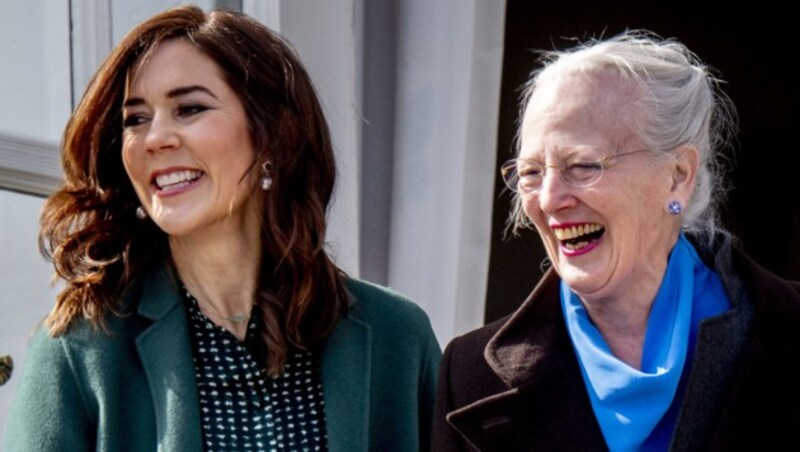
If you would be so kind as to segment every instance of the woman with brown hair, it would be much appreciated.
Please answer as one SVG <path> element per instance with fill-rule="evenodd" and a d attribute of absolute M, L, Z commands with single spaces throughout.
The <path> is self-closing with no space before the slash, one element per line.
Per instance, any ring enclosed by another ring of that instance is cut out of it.
<path fill-rule="evenodd" d="M 131 30 L 102 65 L 68 124 L 63 139 L 64 186 L 47 201 L 42 220 L 41 247 L 65 285 L 45 323 L 32 341 L 6 434 L 7 450 L 377 450 L 414 450 L 426 446 L 440 351 L 425 313 L 398 293 L 347 277 L 325 253 L 325 214 L 334 187 L 335 163 L 329 132 L 310 78 L 288 44 L 264 26 L 242 14 L 184 6 L 157 15 Z"/>

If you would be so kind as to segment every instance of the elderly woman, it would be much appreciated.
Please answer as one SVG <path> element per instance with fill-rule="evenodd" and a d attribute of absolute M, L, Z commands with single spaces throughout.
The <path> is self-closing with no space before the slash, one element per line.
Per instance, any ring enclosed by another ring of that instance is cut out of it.
<path fill-rule="evenodd" d="M 243 15 L 229 12 L 208 12 L 189 6 L 170 10 L 145 21 L 126 36 L 102 65 L 66 128 L 62 148 L 67 183 L 48 200 L 42 219 L 41 244 L 65 283 L 54 308 L 32 341 L 6 434 L 7 451 L 84 450 L 329 450 L 333 451 L 414 450 L 427 446 L 440 351 L 425 313 L 399 294 L 345 276 L 325 253 L 325 213 L 334 187 L 335 165 L 329 130 L 307 72 L 287 43 L 259 23 Z"/>
<path fill-rule="evenodd" d="M 800 283 L 784 281 L 748 259 L 717 224 L 716 202 L 722 194 L 717 154 L 733 114 L 707 68 L 682 44 L 643 32 L 632 32 L 552 54 L 527 87 L 520 124 L 518 157 L 502 166 L 502 176 L 516 197 L 512 217 L 515 229 L 533 224 L 544 243 L 551 266 L 529 297 L 513 315 L 451 341 L 441 364 L 434 421 L 434 450 L 721 450 L 794 441 L 800 420 Z"/>

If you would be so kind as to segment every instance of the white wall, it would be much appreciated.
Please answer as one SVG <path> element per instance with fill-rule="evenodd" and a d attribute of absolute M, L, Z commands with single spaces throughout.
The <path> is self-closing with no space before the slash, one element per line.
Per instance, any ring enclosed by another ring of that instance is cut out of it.
<path fill-rule="evenodd" d="M 358 276 L 360 272 L 359 259 L 359 205 L 360 117 L 360 52 L 357 20 L 360 9 L 358 0 L 338 0 L 334 2 L 311 0 L 292 0 L 282 2 L 279 10 L 280 33 L 292 43 L 309 73 L 317 90 L 331 130 L 337 165 L 337 182 L 328 220 L 328 245 L 336 263 L 351 275 Z"/>
<path fill-rule="evenodd" d="M 192 1 L 178 0 L 138 0 L 134 1 L 126 0 L 110 0 L 112 14 L 111 18 L 112 30 L 112 38 L 114 43 L 118 42 L 132 27 L 143 21 L 151 16 L 168 8 L 188 3 L 195 4 L 206 10 L 210 9 L 214 4 L 214 0 L 196 0 Z"/>
<path fill-rule="evenodd" d="M 13 149 L 14 138 L 26 139 L 30 138 L 47 145 L 43 152 L 53 151 L 69 115 L 71 102 L 70 83 L 68 2 L 30 2 L 26 0 L 3 1 L 0 13 L 0 75 L 0 134 L 5 147 L 3 155 L 23 156 L 27 148 Z M 7 191 L 0 188 L 0 355 L 10 355 L 14 361 L 15 370 L 10 381 L 0 388 L 0 444 L 12 395 L 27 348 L 27 339 L 37 322 L 46 315 L 53 303 L 55 291 L 50 285 L 51 269 L 40 256 L 37 249 L 38 220 L 43 203 L 42 198 Z"/>
<path fill-rule="evenodd" d="M 388 284 L 418 300 L 430 317 L 440 343 L 444 346 L 452 337 L 482 325 L 488 272 L 499 104 L 503 46 L 505 3 L 501 1 L 467 0 L 403 0 L 397 6 L 397 50 L 393 177 L 390 226 Z"/>
<path fill-rule="evenodd" d="M 68 2 L 31 2 L 24 0 L 3 1 L 0 13 L 0 68 L 0 132 L 46 141 L 57 142 L 70 111 L 69 21 L 68 12 Z"/>

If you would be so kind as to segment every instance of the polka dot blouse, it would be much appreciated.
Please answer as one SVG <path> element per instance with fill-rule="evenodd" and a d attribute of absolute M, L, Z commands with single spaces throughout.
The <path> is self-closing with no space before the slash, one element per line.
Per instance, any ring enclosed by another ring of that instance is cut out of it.
<path fill-rule="evenodd" d="M 249 322 L 245 340 L 241 343 L 228 331 L 210 321 L 200 310 L 196 299 L 185 291 L 190 324 L 191 338 L 198 389 L 204 451 L 327 451 L 327 443 L 321 373 L 318 357 L 308 352 L 290 353 L 284 374 L 277 378 L 269 378 L 262 366 L 263 360 L 257 358 L 260 346 L 256 328 L 260 318 L 256 309 Z"/>

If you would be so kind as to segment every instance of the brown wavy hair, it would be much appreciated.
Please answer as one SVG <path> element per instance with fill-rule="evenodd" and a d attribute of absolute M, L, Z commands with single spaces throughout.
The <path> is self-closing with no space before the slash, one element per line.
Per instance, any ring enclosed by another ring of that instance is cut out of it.
<path fill-rule="evenodd" d="M 57 276 L 67 282 L 45 322 L 53 335 L 63 334 L 77 318 L 86 317 L 94 327 L 104 328 L 106 315 L 123 315 L 122 297 L 136 287 L 148 268 L 164 264 L 168 237 L 150 221 L 136 221 L 134 212 L 139 203 L 121 160 L 122 108 L 126 79 L 131 69 L 164 41 L 183 38 L 215 61 L 244 106 L 256 155 L 255 169 L 268 160 L 272 163 L 273 185 L 263 196 L 262 255 L 257 303 L 265 323 L 260 327 L 268 373 L 273 376 L 283 373 L 289 347 L 314 348 L 333 330 L 339 317 L 349 310 L 342 271 L 336 267 L 325 251 L 326 212 L 334 188 L 336 171 L 329 129 L 309 76 L 288 42 L 245 14 L 227 11 L 205 12 L 195 6 L 182 6 L 165 11 L 138 25 L 123 38 L 95 75 L 65 129 L 62 144 L 62 158 L 66 183 L 48 199 L 42 216 L 39 246 L 44 256 L 53 262 Z"/>

